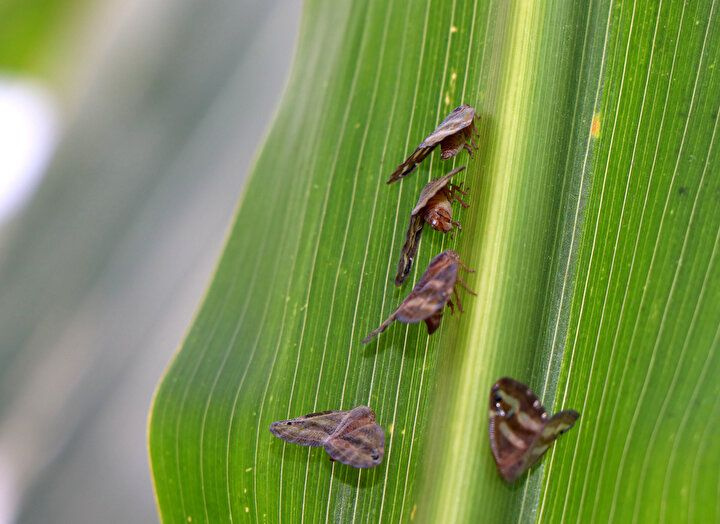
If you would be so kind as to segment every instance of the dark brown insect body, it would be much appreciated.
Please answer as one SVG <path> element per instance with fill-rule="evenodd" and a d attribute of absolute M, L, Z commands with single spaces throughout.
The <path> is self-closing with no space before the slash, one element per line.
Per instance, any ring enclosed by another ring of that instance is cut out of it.
<path fill-rule="evenodd" d="M 348 411 L 328 411 L 313 413 L 293 419 L 279 421 L 271 423 L 270 430 L 277 437 L 289 442 L 307 446 L 323 446 L 331 459 L 356 468 L 369 468 L 381 464 L 384 454 L 384 432 L 376 422 L 375 414 L 369 407 L 359 406 Z"/>
<path fill-rule="evenodd" d="M 500 379 L 491 389 L 489 402 L 490 406 L 489 433 L 491 448 L 500 475 L 508 482 L 512 482 L 538 461 L 558 436 L 571 428 L 579 417 L 579 413 L 572 410 L 562 411 L 550 417 L 534 393 L 525 385 L 513 379 L 505 377 Z"/>
<path fill-rule="evenodd" d="M 455 305 L 461 313 L 462 307 L 455 286 L 459 284 L 472 294 L 474 294 L 458 277 L 459 267 L 471 272 L 461 261 L 458 254 L 452 250 L 448 250 L 434 257 L 429 264 L 427 269 L 411 292 L 395 311 L 376 329 L 366 336 L 361 343 L 366 344 L 383 331 L 395 320 L 407 324 L 425 321 L 429 335 L 439 327 L 444 307 L 448 305 L 453 313 Z"/>
<path fill-rule="evenodd" d="M 454 227 L 461 229 L 460 223 L 452 219 L 452 201 L 457 201 L 464 207 L 469 207 L 458 194 L 467 195 L 467 193 L 458 186 L 449 183 L 451 177 L 464 170 L 465 166 L 457 168 L 440 178 L 429 182 L 422 191 L 418 202 L 411 213 L 410 222 L 401 254 L 395 281 L 396 285 L 401 285 L 409 273 L 418 249 L 420 236 L 425 222 L 435 229 L 444 233 L 449 232 Z"/>
<path fill-rule="evenodd" d="M 392 174 L 387 183 L 392 183 L 408 175 L 439 145 L 441 146 L 441 156 L 444 160 L 452 157 L 464 149 L 472 156 L 473 150 L 479 148 L 472 138 L 477 132 L 474 124 L 476 117 L 474 108 L 468 105 L 463 104 L 451 112 L 441 123 Z"/>

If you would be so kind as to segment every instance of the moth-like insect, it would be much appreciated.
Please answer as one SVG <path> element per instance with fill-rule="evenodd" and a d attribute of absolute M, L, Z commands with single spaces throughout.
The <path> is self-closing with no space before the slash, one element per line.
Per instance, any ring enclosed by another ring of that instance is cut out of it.
<path fill-rule="evenodd" d="M 452 219 L 452 201 L 457 201 L 464 207 L 469 207 L 458 194 L 466 196 L 467 191 L 456 185 L 449 183 L 450 179 L 455 175 L 465 169 L 465 165 L 455 169 L 438 179 L 431 181 L 423 188 L 418 201 L 410 216 L 410 221 L 405 240 L 401 253 L 395 282 L 398 286 L 402 284 L 411 270 L 412 264 L 417 252 L 420 238 L 425 221 L 434 229 L 446 233 L 454 227 L 461 229 L 460 223 Z"/>
<path fill-rule="evenodd" d="M 356 468 L 370 468 L 381 464 L 384 454 L 384 432 L 376 422 L 375 414 L 369 407 L 359 406 L 347 411 L 326 411 L 308 414 L 297 418 L 273 422 L 269 428 L 273 435 L 288 442 L 308 446 L 322 446 L 333 461 L 337 461 Z"/>
<path fill-rule="evenodd" d="M 505 377 L 493 385 L 490 392 L 489 435 L 492 452 L 500 475 L 508 482 L 513 482 L 529 468 L 534 465 L 560 435 L 572 427 L 580 415 L 574 410 L 561 411 L 550 418 L 539 400 L 529 387 L 513 379 Z"/>
<path fill-rule="evenodd" d="M 439 326 L 441 321 L 444 307 L 448 305 L 453 313 L 455 305 L 461 313 L 462 307 L 456 288 L 456 284 L 460 285 L 470 293 L 475 295 L 458 276 L 458 269 L 462 268 L 469 272 L 473 271 L 461 262 L 458 254 L 452 250 L 446 250 L 432 259 L 425 272 L 410 293 L 395 311 L 377 328 L 370 333 L 361 341 L 365 345 L 376 336 L 386 330 L 391 323 L 396 320 L 407 324 L 425 321 L 429 335 L 435 332 Z"/>
<path fill-rule="evenodd" d="M 452 111 L 440 124 L 416 149 L 392 174 L 386 183 L 390 184 L 408 175 L 440 144 L 441 150 L 441 158 L 445 160 L 454 156 L 464 148 L 471 157 L 473 150 L 477 150 L 478 146 L 474 139 L 477 132 L 475 125 L 476 114 L 473 107 L 463 104 Z"/>

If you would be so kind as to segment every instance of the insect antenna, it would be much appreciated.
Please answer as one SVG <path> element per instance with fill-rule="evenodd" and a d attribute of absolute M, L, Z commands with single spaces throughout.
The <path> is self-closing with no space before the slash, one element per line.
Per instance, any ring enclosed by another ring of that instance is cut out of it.
<path fill-rule="evenodd" d="M 455 298 L 455 302 L 457 306 L 458 310 L 460 314 L 464 313 L 464 312 L 460 298 L 458 292 L 457 294 L 457 289 L 453 288 L 453 293 Z"/>

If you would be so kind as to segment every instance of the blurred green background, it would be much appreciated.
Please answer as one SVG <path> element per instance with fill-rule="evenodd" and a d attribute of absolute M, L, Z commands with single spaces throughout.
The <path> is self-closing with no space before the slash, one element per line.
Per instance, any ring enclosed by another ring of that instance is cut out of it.
<path fill-rule="evenodd" d="M 16 201 L 0 219 L 0 522 L 145 522 L 157 520 L 147 463 L 146 416 L 155 383 L 181 340 L 206 287 L 256 149 L 272 119 L 290 67 L 300 15 L 300 0 L 97 0 L 1 0 L 0 5 L 0 109 L 13 106 L 29 129 L 45 141 L 26 170 L 43 177 L 34 192 L 30 175 L 16 179 L 7 164 L 0 163 L 0 210 L 12 196 Z M 0 126 L 7 158 L 20 131 Z"/>

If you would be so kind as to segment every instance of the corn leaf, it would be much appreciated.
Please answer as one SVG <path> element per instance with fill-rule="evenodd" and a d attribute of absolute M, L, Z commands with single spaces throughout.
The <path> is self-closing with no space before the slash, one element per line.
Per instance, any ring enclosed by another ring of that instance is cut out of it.
<path fill-rule="evenodd" d="M 306 3 L 293 72 L 279 112 L 248 183 L 214 279 L 186 339 L 158 388 L 150 419 L 150 453 L 160 514 L 165 521 L 283 520 L 368 521 L 650 520 L 715 519 L 720 450 L 713 440 L 720 429 L 718 334 L 720 286 L 716 255 L 720 222 L 716 134 L 720 81 L 715 72 L 720 42 L 715 1 L 692 3 L 619 1 L 510 3 L 498 1 L 336 2 L 317 0 Z M 578 423 L 529 474 L 508 487 L 496 473 L 486 436 L 489 386 L 505 374 L 531 385 L 551 412 L 572 407 L 582 413 Z M 373 470 L 356 470 L 329 461 L 323 451 L 285 444 L 268 433 L 269 422 L 320 410 L 347 409 L 360 404 L 372 406 L 386 431 L 385 462 Z M 465 279 L 478 296 L 463 295 L 464 315 L 445 315 L 441 329 L 429 338 L 421 325 L 394 325 L 373 344 L 361 347 L 360 340 L 395 309 L 434 254 L 453 247 L 476 272 Z M 471 189 L 471 207 L 456 214 L 464 228 L 454 236 L 425 232 L 409 283 L 397 290 L 392 281 L 410 210 L 425 182 L 467 162 L 461 178 Z M 480 151 L 470 160 L 464 153 L 444 163 L 436 153 L 403 182 L 387 187 L 385 179 L 447 113 L 462 102 L 475 106 L 480 116 Z"/>

